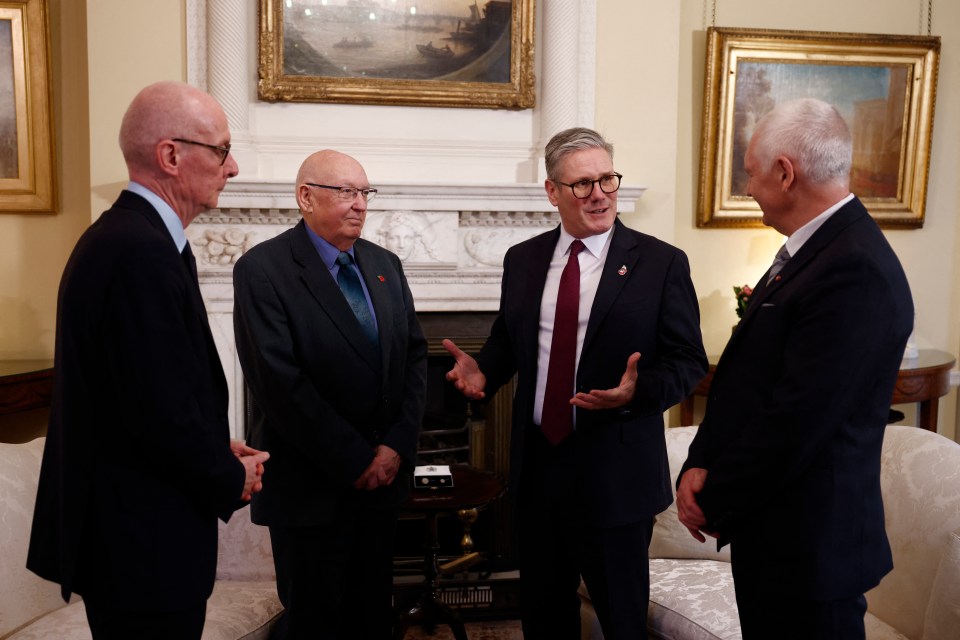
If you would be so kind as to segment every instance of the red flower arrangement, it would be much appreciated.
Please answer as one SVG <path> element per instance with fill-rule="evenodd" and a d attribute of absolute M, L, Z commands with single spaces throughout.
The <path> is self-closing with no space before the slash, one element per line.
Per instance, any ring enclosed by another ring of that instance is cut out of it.
<path fill-rule="evenodd" d="M 738 317 L 742 319 L 750 298 L 754 290 L 749 285 L 745 284 L 742 286 L 734 286 L 733 289 L 736 298 L 737 304 L 736 312 Z"/>

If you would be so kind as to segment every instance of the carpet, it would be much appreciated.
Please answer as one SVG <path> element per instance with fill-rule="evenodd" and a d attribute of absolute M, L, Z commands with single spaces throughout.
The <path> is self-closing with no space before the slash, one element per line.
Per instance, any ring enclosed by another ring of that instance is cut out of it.
<path fill-rule="evenodd" d="M 516 620 L 506 620 L 504 621 L 470 622 L 465 623 L 466 632 L 469 640 L 522 640 L 523 636 L 520 622 Z M 454 636 L 447 625 L 439 625 L 434 629 L 433 634 L 429 634 L 422 627 L 414 626 L 409 629 L 404 640 L 454 640 Z"/>

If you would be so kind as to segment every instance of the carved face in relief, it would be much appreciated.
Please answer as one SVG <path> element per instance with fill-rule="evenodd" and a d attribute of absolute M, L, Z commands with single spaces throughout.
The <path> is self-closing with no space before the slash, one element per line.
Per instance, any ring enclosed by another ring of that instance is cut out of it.
<path fill-rule="evenodd" d="M 403 218 L 399 219 L 400 220 L 388 222 L 381 231 L 381 235 L 383 239 L 383 245 L 390 251 L 396 254 L 402 261 L 408 259 L 413 252 L 418 236 L 416 229 Z"/>

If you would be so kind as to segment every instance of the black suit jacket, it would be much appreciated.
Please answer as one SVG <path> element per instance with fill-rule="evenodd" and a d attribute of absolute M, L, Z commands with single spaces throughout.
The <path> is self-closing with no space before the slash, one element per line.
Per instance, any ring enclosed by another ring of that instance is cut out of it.
<path fill-rule="evenodd" d="M 120 608 L 178 609 L 207 598 L 213 587 L 217 553 L 217 515 L 226 519 L 239 504 L 246 473 L 229 448 L 228 391 L 199 289 L 155 209 L 142 197 L 126 191 L 80 238 L 65 268 L 59 290 L 53 402 L 34 515 L 27 566 L 42 577 L 62 584 L 62 593 L 96 594 Z"/>
<path fill-rule="evenodd" d="M 382 443 L 399 452 L 407 470 L 413 466 L 424 408 L 427 348 L 399 259 L 390 252 L 360 238 L 354 245 L 355 259 L 368 288 L 377 320 L 381 347 L 379 353 L 363 333 L 344 296 L 308 236 L 304 221 L 275 238 L 257 245 L 237 262 L 234 272 L 235 296 L 235 329 L 239 358 L 251 393 L 252 445 L 272 453 L 263 491 L 253 497 L 253 521 L 267 525 L 313 525 L 336 520 L 354 500 L 373 505 L 399 506 L 409 490 L 409 474 L 402 472 L 391 486 L 370 492 L 353 490 L 352 484 L 373 460 L 375 447 Z"/>
<path fill-rule="evenodd" d="M 780 572 L 811 598 L 837 599 L 859 595 L 876 584 L 893 565 L 885 532 L 880 487 L 880 453 L 893 387 L 914 317 L 909 286 L 897 257 L 859 200 L 853 200 L 840 209 L 808 240 L 768 287 L 764 275 L 720 360 L 712 381 L 705 416 L 683 468 L 708 468 L 707 484 L 698 499 L 711 527 L 733 542 L 734 557 L 766 558 L 765 564 Z"/>
<path fill-rule="evenodd" d="M 597 526 L 614 526 L 649 518 L 666 508 L 672 501 L 662 413 L 687 395 L 706 372 L 707 364 L 699 328 L 699 311 L 686 257 L 680 250 L 653 237 L 629 229 L 617 220 L 589 319 L 575 381 L 579 390 L 606 389 L 618 386 L 631 353 L 641 352 L 635 396 L 631 404 L 619 410 L 576 411 L 577 451 L 578 476 L 586 516 Z M 540 304 L 551 257 L 561 232 L 558 228 L 512 247 L 505 256 L 500 311 L 477 361 L 487 378 L 487 397 L 518 373 L 511 442 L 511 487 L 518 490 L 523 468 L 523 452 L 526 429 L 532 429 L 537 370 Z"/>

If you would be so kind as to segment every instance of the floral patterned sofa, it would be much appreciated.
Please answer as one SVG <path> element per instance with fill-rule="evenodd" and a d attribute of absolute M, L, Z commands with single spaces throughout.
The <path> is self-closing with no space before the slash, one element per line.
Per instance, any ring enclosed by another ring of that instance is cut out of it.
<path fill-rule="evenodd" d="M 866 626 L 868 640 L 956 640 L 960 633 L 960 445 L 934 433 L 912 427 L 888 426 L 884 441 L 881 478 L 888 536 L 892 545 L 895 568 L 876 588 L 867 593 L 868 607 Z M 741 638 L 728 547 L 718 553 L 714 544 L 700 544 L 678 523 L 675 504 L 658 517 L 650 550 L 651 591 L 648 623 L 651 637 L 675 640 L 732 640 Z M 667 445 L 674 484 L 697 427 L 667 428 Z M 603 636 L 585 588 L 581 586 L 583 640 L 602 640 Z"/>
<path fill-rule="evenodd" d="M 24 444 L 0 444 L 0 587 L 0 640 L 91 640 L 83 603 L 76 595 L 69 604 L 65 604 L 59 595 L 59 586 L 41 579 L 24 567 L 31 525 L 44 438 L 40 438 Z M 248 506 L 235 513 L 228 524 L 220 523 L 220 536 L 217 577 L 213 593 L 208 602 L 203 640 L 264 640 L 282 608 L 276 593 L 272 556 L 267 528 L 251 524 Z"/>

